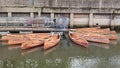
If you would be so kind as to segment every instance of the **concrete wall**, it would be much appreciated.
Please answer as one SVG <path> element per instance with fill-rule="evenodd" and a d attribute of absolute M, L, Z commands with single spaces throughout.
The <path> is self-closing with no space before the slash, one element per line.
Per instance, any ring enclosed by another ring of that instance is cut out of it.
<path fill-rule="evenodd" d="M 89 14 L 81 14 L 78 13 L 74 14 L 74 25 L 76 26 L 80 25 L 84 26 L 88 26 L 89 22 Z"/>
<path fill-rule="evenodd" d="M 98 25 L 96 24 L 101 25 L 105 26 L 103 25 L 107 26 L 108 25 L 109 27 L 111 19 L 109 14 L 104 15 L 106 14 L 94 14 L 94 20 L 93 25 Z"/>
<path fill-rule="evenodd" d="M 88 8 L 120 8 L 119 4 L 120 6 L 120 0 L 0 0 L 0 6 L 29 6 L 44 7 L 73 7 Z"/>
<path fill-rule="evenodd" d="M 33 17 L 31 18 L 36 17 L 45 16 L 53 18 L 57 16 L 57 14 L 61 14 L 65 15 L 67 14 L 70 19 L 70 26 L 74 27 L 74 25 L 82 26 L 80 25 L 87 26 L 95 26 L 97 22 L 99 25 L 112 26 L 116 26 L 120 25 L 120 0 L 0 0 L 0 17 L 17 17 L 15 16 L 26 17 L 24 16 L 29 17 Z M 87 14 L 87 16 L 83 17 L 85 16 L 82 14 Z M 79 15 L 76 15 L 77 14 Z M 76 17 L 77 16 L 79 17 Z M 2 18 L 1 19 L 2 21 Z"/>

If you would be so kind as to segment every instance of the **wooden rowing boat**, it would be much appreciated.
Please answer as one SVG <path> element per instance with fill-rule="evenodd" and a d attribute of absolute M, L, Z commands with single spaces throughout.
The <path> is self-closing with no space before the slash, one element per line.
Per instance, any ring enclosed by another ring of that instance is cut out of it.
<path fill-rule="evenodd" d="M 26 36 L 36 37 L 37 36 L 43 36 L 50 35 L 50 33 L 35 33 L 31 34 L 26 34 Z"/>
<path fill-rule="evenodd" d="M 23 37 L 24 35 L 12 34 L 8 34 L 3 36 L 2 36 L 1 40 L 3 41 L 7 41 L 12 39 L 15 38 L 19 37 Z"/>
<path fill-rule="evenodd" d="M 11 45 L 16 45 L 21 44 L 25 42 L 31 40 L 27 38 L 23 38 L 17 37 L 18 38 L 13 38 L 8 41 L 8 44 Z"/>
<path fill-rule="evenodd" d="M 60 36 L 58 34 L 54 34 L 54 35 L 45 41 L 44 46 L 44 50 L 46 50 L 57 45 L 60 41 Z"/>
<path fill-rule="evenodd" d="M 110 34 L 112 34 L 116 35 L 117 33 L 117 32 L 113 30 L 114 31 L 110 31 Z"/>
<path fill-rule="evenodd" d="M 21 49 L 27 49 L 38 46 L 44 44 L 45 39 L 50 37 L 50 34 L 46 33 L 45 34 L 44 33 L 40 34 L 33 34 L 29 35 L 31 34 L 27 35 L 28 36 L 30 40 L 23 43 L 22 44 Z"/>
<path fill-rule="evenodd" d="M 88 43 L 87 40 L 84 39 L 79 37 L 78 35 L 73 35 L 73 33 L 69 32 L 69 36 L 72 41 L 79 45 L 83 46 L 84 47 L 88 47 Z"/>
<path fill-rule="evenodd" d="M 4 36 L 2 36 L 1 40 L 3 41 L 7 41 L 13 39 L 15 36 L 15 38 L 18 37 L 26 37 L 24 36 L 31 38 L 36 38 L 41 37 L 42 38 L 46 38 L 50 37 L 50 34 L 48 33 L 35 33 L 33 34 L 8 34 Z"/>
<path fill-rule="evenodd" d="M 116 32 L 114 31 L 110 31 L 110 29 L 108 28 L 104 29 L 100 29 L 96 30 L 69 30 L 75 32 L 82 34 L 92 34 L 90 35 L 94 34 L 92 35 L 97 34 L 102 36 L 103 35 L 104 35 L 111 40 L 116 40 L 118 37 Z"/>
<path fill-rule="evenodd" d="M 102 27 L 92 27 L 88 28 L 76 28 L 76 30 L 97 30 L 101 28 Z"/>
<path fill-rule="evenodd" d="M 4 36 L 2 36 L 1 39 L 3 41 L 8 41 L 8 36 L 6 35 Z"/>
<path fill-rule="evenodd" d="M 100 29 L 92 30 L 76 30 L 77 32 L 84 33 L 89 33 L 102 34 L 110 34 L 110 29 L 108 28 L 104 29 Z"/>
<path fill-rule="evenodd" d="M 51 35 L 41 35 L 43 36 L 39 35 L 34 36 L 36 37 L 30 36 L 26 36 L 31 40 L 36 39 L 40 40 L 43 39 L 47 39 L 51 37 Z"/>
<path fill-rule="evenodd" d="M 72 35 L 74 36 L 78 36 L 76 37 L 82 38 L 88 41 L 93 42 L 103 43 L 107 44 L 111 42 L 109 40 L 106 36 L 99 34 L 88 33 L 84 34 L 86 33 L 81 34 L 83 33 L 77 33 L 73 32 Z"/>
<path fill-rule="evenodd" d="M 50 37 L 50 34 L 44 34 L 40 35 L 42 34 L 38 34 L 34 35 L 36 34 L 32 34 L 30 35 L 25 35 L 19 36 L 9 37 L 8 45 L 9 44 L 10 45 L 14 45 L 21 44 L 28 41 L 33 40 L 37 40 L 35 39 L 39 40 L 43 40 Z"/>
<path fill-rule="evenodd" d="M 22 42 L 21 49 L 27 49 L 32 48 L 43 44 L 45 43 L 41 40 L 31 40 L 23 43 Z"/>
<path fill-rule="evenodd" d="M 118 36 L 113 34 L 107 34 L 109 35 L 104 35 L 111 40 L 117 40 L 118 38 Z"/>

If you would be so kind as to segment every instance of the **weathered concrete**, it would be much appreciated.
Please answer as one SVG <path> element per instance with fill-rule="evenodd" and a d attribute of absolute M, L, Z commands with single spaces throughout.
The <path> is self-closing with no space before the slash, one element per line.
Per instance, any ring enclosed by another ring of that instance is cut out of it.
<path fill-rule="evenodd" d="M 38 12 L 38 17 L 41 17 L 41 8 Z"/>
<path fill-rule="evenodd" d="M 20 31 L 20 34 L 31 33 L 33 33 L 33 31 Z"/>
<path fill-rule="evenodd" d="M 120 5 L 120 1 L 118 0 L 0 0 L 0 6 L 10 6 L 14 7 L 18 6 L 19 7 L 28 6 L 43 7 L 72 7 L 87 8 L 120 8 L 119 3 Z"/>
<path fill-rule="evenodd" d="M 12 13 L 10 12 L 8 12 L 8 17 L 12 17 Z"/>
<path fill-rule="evenodd" d="M 119 19 L 120 15 L 119 16 L 120 12 L 120 0 L 0 0 L 0 15 L 2 15 L 3 12 L 8 13 L 6 14 L 8 15 L 4 14 L 3 13 L 3 17 L 12 17 L 13 13 L 26 13 L 30 14 L 26 17 L 33 17 L 31 18 L 35 17 L 34 13 L 38 13 L 38 17 L 41 17 L 41 13 L 51 14 L 50 18 L 51 17 L 53 19 L 55 15 L 53 14 L 59 13 L 63 13 L 63 14 L 65 13 L 70 14 L 70 25 L 72 28 L 75 24 L 79 26 L 83 25 L 94 26 L 95 26 L 97 22 L 99 25 L 112 26 L 119 26 L 120 24 L 120 17 Z M 87 14 L 89 15 L 88 19 L 87 17 L 85 18 L 81 18 L 79 17 L 75 19 L 74 16 L 76 13 L 81 14 Z M 115 16 L 113 17 L 112 18 L 111 20 L 111 15 L 112 16 Z M 1 24 L 2 20 L 2 18 L 0 22 Z M 6 21 L 4 20 L 3 20 L 4 22 Z M 74 21 L 76 20 L 77 22 Z M 88 22 L 86 21 L 89 20 Z M 1 18 L 2 16 L 0 16 Z"/>
<path fill-rule="evenodd" d="M 55 16 L 54 13 L 51 13 L 51 19 L 54 19 Z"/>
<path fill-rule="evenodd" d="M 70 13 L 70 27 L 73 28 L 74 23 L 73 18 L 74 20 L 74 13 Z"/>
<path fill-rule="evenodd" d="M 93 17 L 93 13 L 90 13 L 89 16 L 89 26 L 92 27 L 93 25 L 94 20 Z"/>
<path fill-rule="evenodd" d="M 32 18 L 34 18 L 34 13 L 32 11 L 30 14 L 31 19 Z"/>

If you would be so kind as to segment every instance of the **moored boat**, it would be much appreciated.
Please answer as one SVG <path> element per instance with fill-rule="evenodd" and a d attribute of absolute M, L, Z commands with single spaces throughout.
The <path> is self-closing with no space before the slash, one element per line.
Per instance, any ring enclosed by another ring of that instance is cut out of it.
<path fill-rule="evenodd" d="M 8 44 L 11 45 L 16 45 L 21 44 L 25 42 L 31 40 L 29 38 L 23 37 L 17 37 L 13 38 L 12 37 L 9 41 L 8 39 Z"/>
<path fill-rule="evenodd" d="M 44 50 L 46 50 L 57 45 L 60 41 L 60 36 L 57 34 L 55 34 L 52 36 L 44 42 Z"/>
<path fill-rule="evenodd" d="M 38 46 L 42 45 L 44 42 L 41 40 L 32 40 L 22 43 L 21 48 L 22 49 L 27 49 Z"/>
<path fill-rule="evenodd" d="M 78 30 L 97 30 L 101 28 L 102 27 L 92 27 L 88 28 L 75 28 Z"/>
<path fill-rule="evenodd" d="M 71 31 L 82 33 L 88 33 L 101 34 L 110 34 L 110 29 L 108 28 L 104 29 L 74 29 Z"/>
<path fill-rule="evenodd" d="M 96 30 L 75 30 L 77 29 L 70 30 L 70 31 L 82 34 L 87 35 L 85 34 L 90 34 L 94 36 L 95 35 L 96 36 L 97 35 L 101 35 L 102 36 L 103 35 L 107 37 L 108 39 L 112 40 L 116 40 L 118 38 L 117 35 L 116 31 L 110 31 L 110 29 L 108 28 L 104 29 L 100 29 Z"/>
<path fill-rule="evenodd" d="M 116 35 L 118 33 L 114 30 L 113 30 L 109 32 L 111 33 L 109 34 L 113 34 Z"/>
<path fill-rule="evenodd" d="M 118 36 L 113 34 L 108 34 L 110 35 L 104 35 L 111 40 L 117 40 L 118 38 Z"/>
<path fill-rule="evenodd" d="M 87 40 L 83 39 L 85 38 L 80 38 L 79 35 L 73 35 L 73 33 L 69 32 L 69 36 L 72 41 L 79 45 L 84 47 L 88 47 L 88 44 Z"/>
<path fill-rule="evenodd" d="M 105 36 L 103 35 L 90 33 L 82 33 L 84 34 L 80 33 L 77 33 L 73 32 L 72 35 L 75 36 L 79 36 L 77 37 L 82 38 L 88 41 L 92 42 L 103 43 L 107 44 L 110 43 L 109 39 Z"/>
<path fill-rule="evenodd" d="M 3 41 L 7 41 L 12 39 L 15 38 L 19 37 L 23 37 L 25 35 L 13 34 L 8 34 L 3 36 L 2 36 L 1 40 Z"/>
<path fill-rule="evenodd" d="M 5 35 L 1 37 L 1 40 L 4 41 L 8 41 L 8 37 L 9 36 Z"/>

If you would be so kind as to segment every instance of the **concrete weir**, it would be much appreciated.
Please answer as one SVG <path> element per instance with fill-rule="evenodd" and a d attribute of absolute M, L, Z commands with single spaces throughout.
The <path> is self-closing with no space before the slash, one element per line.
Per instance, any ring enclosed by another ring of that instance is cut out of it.
<path fill-rule="evenodd" d="M 6 21 L 7 22 L 7 26 L 12 26 L 9 24 L 14 23 L 20 23 L 20 25 L 26 23 L 26 19 L 24 18 L 29 18 L 44 17 L 53 19 L 57 17 L 64 17 L 69 18 L 69 26 L 71 27 L 75 27 L 88 26 L 90 27 L 98 25 L 103 26 L 108 26 L 112 28 L 117 27 L 115 26 L 120 26 L 120 7 L 120 0 L 4 0 L 0 0 L 0 27 L 3 26 L 5 26 Z"/>

